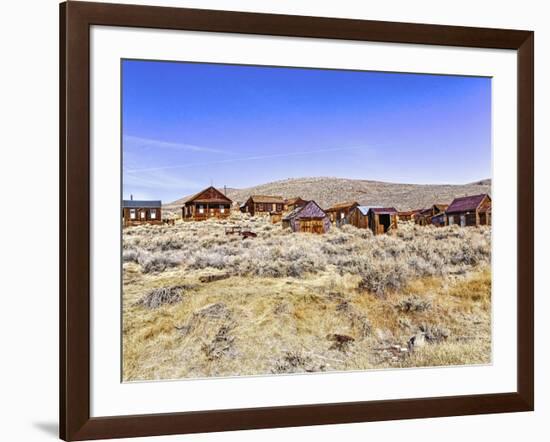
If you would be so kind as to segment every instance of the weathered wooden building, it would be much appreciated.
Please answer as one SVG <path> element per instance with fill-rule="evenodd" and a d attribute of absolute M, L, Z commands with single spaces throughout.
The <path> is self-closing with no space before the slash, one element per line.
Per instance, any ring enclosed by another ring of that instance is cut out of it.
<path fill-rule="evenodd" d="M 161 201 L 156 200 L 152 201 L 146 200 L 134 200 L 132 198 L 129 200 L 123 200 L 122 207 L 122 218 L 124 227 L 145 224 L 162 224 L 162 212 Z"/>
<path fill-rule="evenodd" d="M 439 221 L 442 217 L 439 215 L 444 215 L 445 212 L 448 206 L 447 204 L 434 204 L 428 208 L 420 210 L 415 219 L 415 223 L 419 225 L 428 225 L 432 224 L 437 225 Z"/>
<path fill-rule="evenodd" d="M 491 225 L 491 197 L 487 194 L 478 194 L 480 195 L 464 196 L 466 197 L 455 198 L 446 210 L 446 225 L 458 225 L 462 227 L 468 226 Z"/>
<path fill-rule="evenodd" d="M 306 205 L 296 208 L 284 217 L 283 217 L 282 222 L 283 228 L 289 228 L 294 232 L 325 233 L 330 229 L 331 223 L 329 218 L 325 211 L 314 201 L 309 201 Z"/>
<path fill-rule="evenodd" d="M 398 211 L 398 220 L 401 221 L 414 221 L 416 217 L 421 210 L 419 208 L 418 210 L 402 211 Z"/>
<path fill-rule="evenodd" d="M 284 199 L 280 196 L 252 195 L 248 199 L 241 207 L 240 210 L 244 213 L 248 213 L 253 216 L 259 215 L 278 214 L 282 214 L 285 204 Z"/>
<path fill-rule="evenodd" d="M 367 206 L 358 206 L 350 212 L 346 220 L 352 225 L 358 228 L 369 228 L 375 235 L 378 234 L 387 233 L 388 231 L 397 229 L 398 213 L 396 209 L 392 207 L 388 208 L 384 208 Z"/>
<path fill-rule="evenodd" d="M 368 212 L 368 217 L 369 227 L 375 235 L 380 234 L 386 233 L 391 230 L 396 230 L 398 226 L 398 214 L 396 209 L 392 207 L 386 208 L 371 207 Z"/>
<path fill-rule="evenodd" d="M 325 210 L 325 211 L 329 216 L 331 222 L 338 224 L 338 225 L 344 223 L 346 218 L 350 213 L 354 209 L 360 205 L 355 201 L 347 201 L 349 202 L 344 202 L 336 204 Z"/>
<path fill-rule="evenodd" d="M 287 211 L 291 211 L 297 208 L 298 207 L 302 207 L 308 203 L 308 201 L 303 199 L 300 197 L 296 197 L 294 198 L 290 198 L 285 200 L 285 205 L 284 210 Z"/>
<path fill-rule="evenodd" d="M 358 228 L 369 228 L 368 214 L 370 207 L 368 206 L 357 206 L 349 214 L 347 219 L 348 223 Z"/>
<path fill-rule="evenodd" d="M 222 192 L 212 186 L 211 186 L 192 196 L 185 201 L 182 210 L 182 218 L 185 220 L 205 220 L 209 218 L 226 218 L 230 216 L 232 201 Z"/>

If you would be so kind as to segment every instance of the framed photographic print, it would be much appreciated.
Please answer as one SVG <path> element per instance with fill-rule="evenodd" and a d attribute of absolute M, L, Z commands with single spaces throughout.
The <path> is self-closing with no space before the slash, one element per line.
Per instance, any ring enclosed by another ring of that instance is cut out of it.
<path fill-rule="evenodd" d="M 80 2 L 61 3 L 61 112 L 60 437 L 77 440 L 522 411 L 534 409 L 533 352 L 533 32 L 523 31 Z"/>

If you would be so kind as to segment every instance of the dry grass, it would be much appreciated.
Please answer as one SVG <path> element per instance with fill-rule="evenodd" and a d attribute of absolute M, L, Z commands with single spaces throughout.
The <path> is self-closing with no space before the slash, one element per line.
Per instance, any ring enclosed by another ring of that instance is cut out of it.
<path fill-rule="evenodd" d="M 232 220 L 129 228 L 124 233 L 125 262 L 124 266 L 123 325 L 124 380 L 165 379 L 401 367 L 490 363 L 490 295 L 490 229 L 429 228 L 401 225 L 398 235 L 373 237 L 366 231 L 353 228 L 333 229 L 328 235 L 292 234 L 264 220 L 240 216 Z M 259 238 L 242 240 L 239 236 L 225 235 L 224 227 L 236 224 L 257 232 Z M 426 345 L 410 347 L 409 338 L 419 335 L 426 337 Z M 151 267 L 150 261 L 162 263 Z M 209 278 L 221 274 L 221 279 Z"/>

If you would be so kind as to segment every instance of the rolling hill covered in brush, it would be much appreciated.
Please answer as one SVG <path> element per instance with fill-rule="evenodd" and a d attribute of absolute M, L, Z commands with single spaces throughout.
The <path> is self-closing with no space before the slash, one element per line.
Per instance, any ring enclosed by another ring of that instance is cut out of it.
<path fill-rule="evenodd" d="M 472 183 L 460 185 L 442 184 L 409 184 L 391 183 L 375 181 L 326 177 L 313 177 L 309 178 L 295 178 L 272 182 L 242 189 L 227 188 L 227 196 L 235 202 L 242 203 L 251 195 L 279 195 L 285 198 L 300 197 L 307 200 L 314 200 L 325 209 L 338 202 L 351 201 L 356 201 L 363 205 L 388 207 L 392 206 L 400 210 L 409 210 L 427 207 L 435 203 L 449 204 L 455 197 L 491 192 L 491 179 L 485 179 Z M 189 195 L 163 206 L 168 209 L 180 208 Z"/>

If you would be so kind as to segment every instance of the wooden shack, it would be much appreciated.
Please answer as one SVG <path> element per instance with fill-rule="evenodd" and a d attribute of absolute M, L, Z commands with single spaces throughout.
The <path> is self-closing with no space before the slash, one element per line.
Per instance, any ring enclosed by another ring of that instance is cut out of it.
<path fill-rule="evenodd" d="M 285 205 L 284 210 L 287 211 L 291 211 L 299 207 L 301 207 L 305 206 L 308 202 L 308 201 L 303 199 L 300 197 L 296 197 L 294 198 L 290 198 L 285 200 Z"/>
<path fill-rule="evenodd" d="M 252 195 L 248 199 L 241 207 L 240 210 L 244 213 L 248 213 L 253 216 L 259 215 L 280 214 L 283 212 L 285 203 L 284 199 L 280 196 Z"/>
<path fill-rule="evenodd" d="M 122 218 L 124 227 L 146 224 L 162 224 L 162 212 L 161 201 L 156 200 L 152 201 L 148 200 L 134 200 L 132 198 L 129 200 L 123 200 L 122 205 Z"/>
<path fill-rule="evenodd" d="M 322 234 L 327 232 L 330 228 L 331 224 L 329 217 L 315 201 L 310 201 L 304 206 L 296 208 L 282 219 L 283 228 L 289 228 L 294 232 L 305 232 Z"/>
<path fill-rule="evenodd" d="M 416 216 L 421 212 L 421 208 L 416 210 L 404 211 L 398 211 L 398 220 L 401 221 L 415 221 Z"/>
<path fill-rule="evenodd" d="M 352 210 L 348 216 L 348 223 L 358 228 L 369 228 L 369 224 L 368 213 L 371 207 L 367 206 L 357 206 Z"/>
<path fill-rule="evenodd" d="M 196 221 L 205 220 L 209 218 L 226 218 L 230 216 L 231 210 L 232 200 L 227 197 L 224 193 L 211 186 L 192 196 L 185 201 L 182 210 L 182 218 L 185 220 L 194 220 Z"/>
<path fill-rule="evenodd" d="M 392 207 L 386 208 L 371 207 L 368 211 L 368 219 L 369 227 L 375 235 L 380 234 L 386 233 L 391 230 L 396 230 L 398 225 L 398 213 L 396 209 Z"/>
<path fill-rule="evenodd" d="M 439 225 L 440 221 L 443 217 L 439 215 L 444 215 L 446 210 L 448 206 L 447 204 L 433 204 L 433 205 L 425 209 L 419 211 L 415 218 L 415 223 L 419 225 Z"/>
<path fill-rule="evenodd" d="M 345 223 L 346 218 L 350 213 L 354 209 L 360 205 L 355 201 L 347 201 L 349 202 L 344 202 L 336 204 L 325 210 L 329 217 L 331 222 L 339 225 Z"/>
<path fill-rule="evenodd" d="M 466 197 L 455 198 L 446 210 L 446 225 L 458 225 L 462 227 L 470 226 L 491 225 L 491 197 L 487 194 L 478 194 L 480 195 L 464 196 Z"/>

